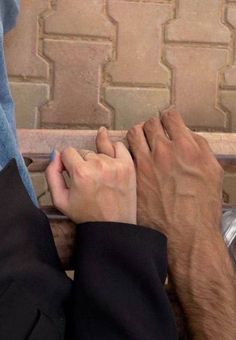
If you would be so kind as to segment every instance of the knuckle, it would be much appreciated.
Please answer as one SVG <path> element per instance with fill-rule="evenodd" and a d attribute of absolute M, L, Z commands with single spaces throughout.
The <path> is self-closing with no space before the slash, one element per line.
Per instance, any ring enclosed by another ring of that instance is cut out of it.
<path fill-rule="evenodd" d="M 160 136 L 160 135 L 156 137 L 156 146 L 154 150 L 154 151 L 158 153 L 161 152 L 161 153 L 168 152 L 170 148 L 171 142 L 167 140 L 167 139 L 162 136 Z"/>
<path fill-rule="evenodd" d="M 143 127 L 139 124 L 135 125 L 130 131 L 132 134 L 136 134 L 139 133 L 142 128 Z"/>
<path fill-rule="evenodd" d="M 194 134 L 194 137 L 197 142 L 206 146 L 209 146 L 209 144 L 207 140 L 202 136 L 198 134 Z"/>
<path fill-rule="evenodd" d="M 74 178 L 78 178 L 85 177 L 87 174 L 87 169 L 85 168 L 81 168 L 80 166 L 76 165 L 74 165 L 72 172 Z"/>
<path fill-rule="evenodd" d="M 144 129 L 147 130 L 153 130 L 153 124 L 156 122 L 157 118 L 153 117 L 151 118 L 144 123 Z"/>
<path fill-rule="evenodd" d="M 174 111 L 168 111 L 164 113 L 163 112 L 162 119 L 163 120 L 165 120 L 163 121 L 171 119 L 175 119 L 176 115 L 176 112 Z"/>

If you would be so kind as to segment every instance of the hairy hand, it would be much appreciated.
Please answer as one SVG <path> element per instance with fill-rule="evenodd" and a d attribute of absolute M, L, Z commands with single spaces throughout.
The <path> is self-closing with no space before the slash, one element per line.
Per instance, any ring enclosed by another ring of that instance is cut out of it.
<path fill-rule="evenodd" d="M 136 187 L 136 178 L 134 165 L 131 157 L 127 149 L 123 144 L 118 142 L 112 146 L 114 154 L 112 158 L 106 155 L 81 150 L 79 154 L 74 148 L 67 148 L 60 154 L 58 153 L 55 159 L 47 168 L 46 175 L 55 208 L 57 208 L 76 223 L 99 221 L 122 222 L 136 224 L 136 212 L 137 208 Z M 70 186 L 68 189 L 63 176 L 63 171 L 67 172 L 70 178 Z M 103 140 L 97 140 L 98 147 L 103 148 Z"/>
<path fill-rule="evenodd" d="M 159 230 L 168 236 L 170 245 L 174 243 L 177 238 L 187 240 L 197 232 L 202 233 L 204 229 L 214 227 L 219 229 L 220 225 L 222 194 L 223 171 L 218 163 L 204 138 L 191 132 L 185 125 L 180 115 L 174 112 L 170 112 L 163 115 L 162 119 L 152 118 L 144 124 L 137 125 L 128 132 L 127 137 L 136 165 L 138 194 L 138 223 Z"/>

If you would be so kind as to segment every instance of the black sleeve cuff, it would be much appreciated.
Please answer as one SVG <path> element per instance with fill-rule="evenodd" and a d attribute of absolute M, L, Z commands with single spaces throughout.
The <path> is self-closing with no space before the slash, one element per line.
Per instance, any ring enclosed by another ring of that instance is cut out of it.
<path fill-rule="evenodd" d="M 135 264 L 138 266 L 147 266 L 149 267 L 154 265 L 159 275 L 161 281 L 164 285 L 167 274 L 167 239 L 165 235 L 159 232 L 149 228 L 128 224 L 108 222 L 88 222 L 77 226 L 77 248 L 76 255 L 78 260 L 81 261 L 80 256 L 98 256 L 107 260 L 111 257 L 118 256 L 120 261 L 124 261 L 125 264 L 130 257 L 135 258 Z"/>
<path fill-rule="evenodd" d="M 167 241 L 165 236 L 158 232 L 150 229 L 121 223 L 97 222 L 78 225 L 77 230 L 76 268 L 72 299 L 72 314 L 70 319 L 71 325 L 70 330 L 73 330 L 73 334 L 69 334 L 69 339 L 103 339 L 120 340 L 137 339 L 148 340 L 167 339 L 171 340 L 177 338 L 175 324 L 171 307 L 164 289 L 164 284 L 167 272 Z"/>

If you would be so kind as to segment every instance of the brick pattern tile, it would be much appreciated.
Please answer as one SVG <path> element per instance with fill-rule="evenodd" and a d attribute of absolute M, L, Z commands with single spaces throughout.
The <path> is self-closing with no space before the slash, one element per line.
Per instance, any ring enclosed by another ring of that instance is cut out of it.
<path fill-rule="evenodd" d="M 228 43 L 230 40 L 230 32 L 221 22 L 222 17 L 223 13 L 221 12 L 222 6 L 222 0 L 179 0 L 179 8 L 177 8 L 177 18 L 171 22 L 168 26 L 167 33 L 168 40 L 174 41 L 189 42 L 212 43 Z"/>
<path fill-rule="evenodd" d="M 106 14 L 106 8 L 104 0 L 70 0 L 64 1 L 62 0 L 57 2 L 56 9 L 46 20 L 45 25 L 45 31 L 48 33 L 60 34 L 65 35 L 78 35 L 100 37 L 112 37 L 114 29 L 113 25 Z"/>
<path fill-rule="evenodd" d="M 107 68 L 107 72 L 111 75 L 113 83 L 161 84 L 165 85 L 169 83 L 170 75 L 167 69 L 161 62 L 162 36 L 163 25 L 171 18 L 171 7 L 167 5 L 151 3 L 142 4 L 144 3 L 114 0 L 110 0 L 108 9 L 111 16 L 117 23 L 117 35 L 118 33 L 116 56 L 117 60 L 110 63 Z"/>
<path fill-rule="evenodd" d="M 210 48 L 194 48 L 184 47 L 172 47 L 167 49 L 167 59 L 173 67 L 174 81 L 174 89 L 173 93 L 174 99 L 174 107 L 182 114 L 189 126 L 203 129 L 207 127 L 227 128 L 227 115 L 218 107 L 216 102 L 217 94 L 218 70 L 224 66 L 227 58 L 227 51 L 222 49 Z"/>
<path fill-rule="evenodd" d="M 36 128 L 40 128 L 39 111 L 39 107 L 45 103 L 49 98 L 49 89 L 48 85 L 44 84 L 27 83 L 15 82 L 11 82 L 10 84 L 13 97 L 15 102 L 16 108 L 16 123 L 18 128 L 27 128 L 31 129 Z"/>
<path fill-rule="evenodd" d="M 7 60 L 9 75 L 12 76 L 20 76 L 23 78 L 30 77 L 41 77 L 46 78 L 48 74 L 48 63 L 40 56 L 39 49 L 39 15 L 48 8 L 49 0 L 36 0 L 38 1 L 21 0 L 22 11 L 21 11 L 17 27 L 7 34 L 5 42 L 6 60 Z"/>
<path fill-rule="evenodd" d="M 7 62 L 12 91 L 16 103 L 18 127 L 35 128 L 96 128 L 100 125 L 105 125 L 111 128 L 122 129 L 128 128 L 133 124 L 154 115 L 169 107 L 174 107 L 182 113 L 188 125 L 196 129 L 219 131 L 236 131 L 236 0 L 73 0 L 21 0 L 21 12 L 17 28 L 8 34 L 5 41 Z M 40 202 L 50 202 L 49 195 L 46 191 L 40 194 Z M 228 183 L 225 190 L 231 200 L 234 196 Z M 227 183 L 234 177 L 230 175 Z"/>
<path fill-rule="evenodd" d="M 227 85 L 230 85 L 235 86 L 236 84 L 236 44 L 234 47 L 234 61 L 232 66 L 228 67 L 225 73 L 225 81 Z M 229 23 L 233 28 L 234 30 L 234 35 L 236 32 L 236 7 L 229 7 L 227 11 L 227 19 Z M 236 41 L 233 42 L 236 43 Z"/>
<path fill-rule="evenodd" d="M 130 129 L 133 125 L 146 120 L 152 116 L 156 116 L 158 112 L 164 109 L 168 106 L 170 100 L 169 95 L 169 91 L 165 89 L 153 89 L 131 88 L 126 88 L 110 87 L 106 89 L 106 100 L 114 110 L 116 112 L 115 121 L 115 127 L 117 130 Z"/>
<path fill-rule="evenodd" d="M 92 126 L 96 127 L 100 125 L 105 125 L 110 126 L 110 115 L 109 110 L 104 107 L 98 100 L 100 91 L 100 71 L 102 66 L 109 56 L 110 47 L 108 44 L 92 42 L 64 41 L 53 41 L 47 40 L 45 43 L 45 54 L 54 61 L 55 82 L 53 92 L 53 100 L 46 106 L 42 110 L 42 123 L 49 124 L 73 125 Z"/>

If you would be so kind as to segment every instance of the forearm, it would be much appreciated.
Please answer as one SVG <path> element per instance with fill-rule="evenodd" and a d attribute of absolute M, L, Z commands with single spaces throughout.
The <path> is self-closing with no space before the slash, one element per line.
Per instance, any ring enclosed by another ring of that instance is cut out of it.
<path fill-rule="evenodd" d="M 199 233 L 192 236 L 191 242 L 183 246 L 183 243 L 175 244 L 170 253 L 170 275 L 183 309 L 187 318 L 189 331 L 191 339 L 217 339 L 232 340 L 236 338 L 236 328 L 235 324 L 236 316 L 236 274 L 230 256 L 219 231 L 205 229 Z"/>

